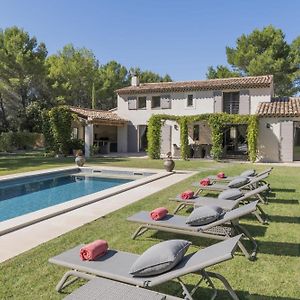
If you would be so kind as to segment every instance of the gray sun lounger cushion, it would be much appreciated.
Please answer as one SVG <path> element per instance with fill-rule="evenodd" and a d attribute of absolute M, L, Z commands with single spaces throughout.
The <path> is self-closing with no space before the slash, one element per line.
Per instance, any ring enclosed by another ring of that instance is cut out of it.
<path fill-rule="evenodd" d="M 239 175 L 233 176 L 227 176 L 223 178 L 220 178 L 216 175 L 210 175 L 207 177 L 213 181 L 225 182 L 229 182 L 237 177 L 242 176 L 241 174 L 245 172 L 243 172 Z M 251 178 L 255 177 L 259 177 L 263 175 L 270 175 L 271 171 L 272 171 L 273 167 L 270 167 L 258 173 L 256 173 L 252 176 L 247 176 Z"/>
<path fill-rule="evenodd" d="M 227 200 L 236 200 L 240 198 L 244 195 L 239 189 L 233 188 L 232 189 L 226 190 L 222 192 L 218 195 L 218 199 Z"/>
<path fill-rule="evenodd" d="M 191 213 L 186 220 L 186 224 L 190 225 L 191 226 L 198 226 L 208 224 L 220 218 L 224 213 L 223 209 L 221 207 L 215 206 L 203 206 L 195 209 Z"/>
<path fill-rule="evenodd" d="M 181 261 L 185 254 L 191 244 L 191 242 L 184 240 L 167 240 L 169 241 L 164 241 L 152 246 L 143 253 L 134 263 L 131 267 L 129 273 L 132 275 L 141 277 L 146 276 L 151 276 L 160 274 L 170 270 L 174 267 Z"/>
<path fill-rule="evenodd" d="M 256 171 L 253 169 L 249 169 L 251 170 L 247 170 L 245 171 L 240 174 L 241 177 L 252 177 L 256 175 Z"/>
<path fill-rule="evenodd" d="M 141 211 L 137 213 L 132 216 L 127 218 L 128 221 L 145 224 L 152 225 L 157 228 L 161 227 L 161 231 L 164 228 L 172 228 L 177 229 L 178 234 L 180 232 L 189 234 L 189 232 L 203 232 L 209 229 L 217 226 L 221 226 L 228 222 L 239 219 L 241 217 L 249 214 L 256 210 L 256 208 L 258 201 L 255 201 L 248 204 L 241 206 L 230 211 L 226 212 L 217 220 L 208 224 L 196 226 L 191 226 L 186 223 L 187 217 L 185 216 L 168 214 L 164 219 L 157 221 L 153 221 L 149 215 L 149 212 L 145 211 Z"/>
<path fill-rule="evenodd" d="M 109 249 L 105 255 L 93 261 L 82 261 L 78 255 L 80 248 L 84 245 L 80 245 L 49 259 L 49 262 L 55 264 L 66 267 L 70 269 L 77 270 L 77 272 L 91 274 L 94 276 L 102 277 L 141 287 L 149 287 L 158 285 L 194 272 L 198 272 L 201 270 L 232 258 L 241 236 L 239 235 L 208 247 L 191 254 L 185 255 L 181 262 L 171 270 L 160 275 L 144 277 L 133 277 L 129 272 L 132 265 L 140 255 Z M 68 279 L 63 277 L 64 281 L 59 283 L 57 290 L 61 290 L 64 286 L 65 280 Z"/>
<path fill-rule="evenodd" d="M 197 190 L 196 194 L 200 191 L 210 190 L 211 191 L 222 191 L 230 189 L 230 188 L 228 185 L 220 183 L 214 183 L 210 185 L 206 186 L 199 185 L 199 182 L 194 182 L 192 185 L 196 187 L 198 187 L 198 192 Z M 248 178 L 249 180 L 250 181 L 244 184 L 244 185 L 239 188 L 241 189 L 253 189 L 253 187 L 257 187 L 257 185 L 269 175 L 265 174 L 263 175 L 258 177 Z"/>
<path fill-rule="evenodd" d="M 137 287 L 119 282 L 103 278 L 97 278 L 93 279 L 89 281 L 84 285 L 77 289 L 72 293 L 63 299 L 68 300 L 114 300 L 118 299 L 127 300 L 178 300 L 183 298 L 175 297 L 153 291 L 142 288 Z"/>
<path fill-rule="evenodd" d="M 230 188 L 238 188 L 243 186 L 249 182 L 250 180 L 246 177 L 238 177 L 236 178 L 230 182 L 229 182 L 227 186 Z"/>

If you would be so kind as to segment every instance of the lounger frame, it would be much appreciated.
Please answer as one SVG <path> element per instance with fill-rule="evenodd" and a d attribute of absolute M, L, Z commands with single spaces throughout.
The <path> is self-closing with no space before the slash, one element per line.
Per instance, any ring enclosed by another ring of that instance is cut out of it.
<path fill-rule="evenodd" d="M 179 202 L 173 213 L 175 214 L 184 208 L 192 206 L 197 207 L 208 205 L 214 205 L 222 207 L 225 211 L 229 211 L 239 206 L 239 204 L 247 204 L 253 201 L 249 198 L 254 197 L 258 200 L 260 200 L 258 194 L 268 190 L 268 185 L 263 185 L 258 187 L 252 190 L 246 191 L 244 193 L 241 197 L 235 200 L 229 200 L 219 199 L 215 197 L 196 196 L 191 199 L 184 200 L 178 195 L 174 198 L 169 198 L 169 200 Z M 268 216 L 259 204 L 256 205 L 257 209 L 252 213 L 257 219 L 260 223 L 264 224 L 268 224 Z"/>
<path fill-rule="evenodd" d="M 255 211 L 257 203 L 257 201 L 225 213 L 224 217 L 221 219 L 206 225 L 198 226 L 193 226 L 185 225 L 186 217 L 177 215 L 167 215 L 165 219 L 159 221 L 155 221 L 151 219 L 148 212 L 142 211 L 128 218 L 126 220 L 140 224 L 136 231 L 132 234 L 132 239 L 135 239 L 149 230 L 153 230 L 162 231 L 185 235 L 189 235 L 193 236 L 219 240 L 225 240 L 241 234 L 243 239 L 248 239 L 252 245 L 252 248 L 249 252 L 241 240 L 238 241 L 238 246 L 246 258 L 253 261 L 256 258 L 258 247 L 257 243 L 245 227 L 239 224 L 239 218 Z M 173 218 L 172 224 L 170 224 L 170 218 Z"/>
<path fill-rule="evenodd" d="M 221 274 L 206 271 L 207 268 L 232 258 L 238 242 L 241 237 L 240 235 L 230 239 L 213 245 L 191 254 L 186 255 L 180 263 L 176 267 L 169 271 L 160 275 L 145 277 L 133 277 L 127 272 L 132 264 L 140 255 L 113 250 L 109 250 L 105 256 L 96 261 L 86 262 L 81 261 L 78 254 L 80 249 L 83 245 L 80 245 L 57 256 L 49 259 L 49 262 L 72 269 L 64 274 L 56 286 L 56 290 L 60 291 L 71 284 L 79 278 L 91 280 L 97 277 L 108 279 L 142 288 L 150 288 L 175 279 L 178 281 L 182 289 L 183 299 L 194 300 L 193 295 L 199 287 L 201 283 L 205 282 L 213 291 L 210 299 L 215 299 L 217 295 L 217 290 L 212 280 L 213 277 L 221 282 L 230 295 L 233 300 L 238 300 L 238 297 L 231 287 L 227 280 Z M 184 282 L 182 277 L 189 274 L 194 274 L 199 277 L 199 280 L 190 291 Z"/>

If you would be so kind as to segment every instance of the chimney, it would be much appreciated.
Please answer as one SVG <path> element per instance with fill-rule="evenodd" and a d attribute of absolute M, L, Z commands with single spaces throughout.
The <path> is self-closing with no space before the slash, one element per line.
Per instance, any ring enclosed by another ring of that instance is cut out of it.
<path fill-rule="evenodd" d="M 139 79 L 136 73 L 134 72 L 132 72 L 131 75 L 131 86 L 139 86 L 139 83 L 140 85 Z"/>

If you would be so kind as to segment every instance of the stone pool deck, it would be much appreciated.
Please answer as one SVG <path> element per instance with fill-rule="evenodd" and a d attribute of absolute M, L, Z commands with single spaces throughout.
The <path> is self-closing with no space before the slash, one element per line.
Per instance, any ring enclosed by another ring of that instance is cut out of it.
<path fill-rule="evenodd" d="M 50 240 L 68 232 L 94 220 L 104 216 L 112 212 L 142 199 L 167 187 L 186 179 L 191 176 L 195 175 L 198 172 L 182 171 L 177 171 L 167 176 L 160 177 L 155 180 L 133 188 L 123 192 L 106 198 L 93 203 L 51 218 L 39 222 L 4 235 L 0 236 L 0 263 L 20 254 Z M 147 169 L 147 172 L 167 173 L 165 171 L 159 170 Z M 126 168 L 126 170 L 139 170 L 137 169 Z M 124 170 L 124 168 L 114 168 Z"/>

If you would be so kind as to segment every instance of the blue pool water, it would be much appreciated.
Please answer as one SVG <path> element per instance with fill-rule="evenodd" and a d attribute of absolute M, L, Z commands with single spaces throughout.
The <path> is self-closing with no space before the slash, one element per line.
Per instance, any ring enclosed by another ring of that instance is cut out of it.
<path fill-rule="evenodd" d="M 41 180 L 31 179 L 33 180 L 19 183 L 5 184 L 0 185 L 0 221 L 6 220 L 51 206 L 58 204 L 106 189 L 132 181 L 129 179 L 118 179 L 94 177 L 89 177 L 73 175 L 62 176 L 49 178 L 45 178 Z"/>

